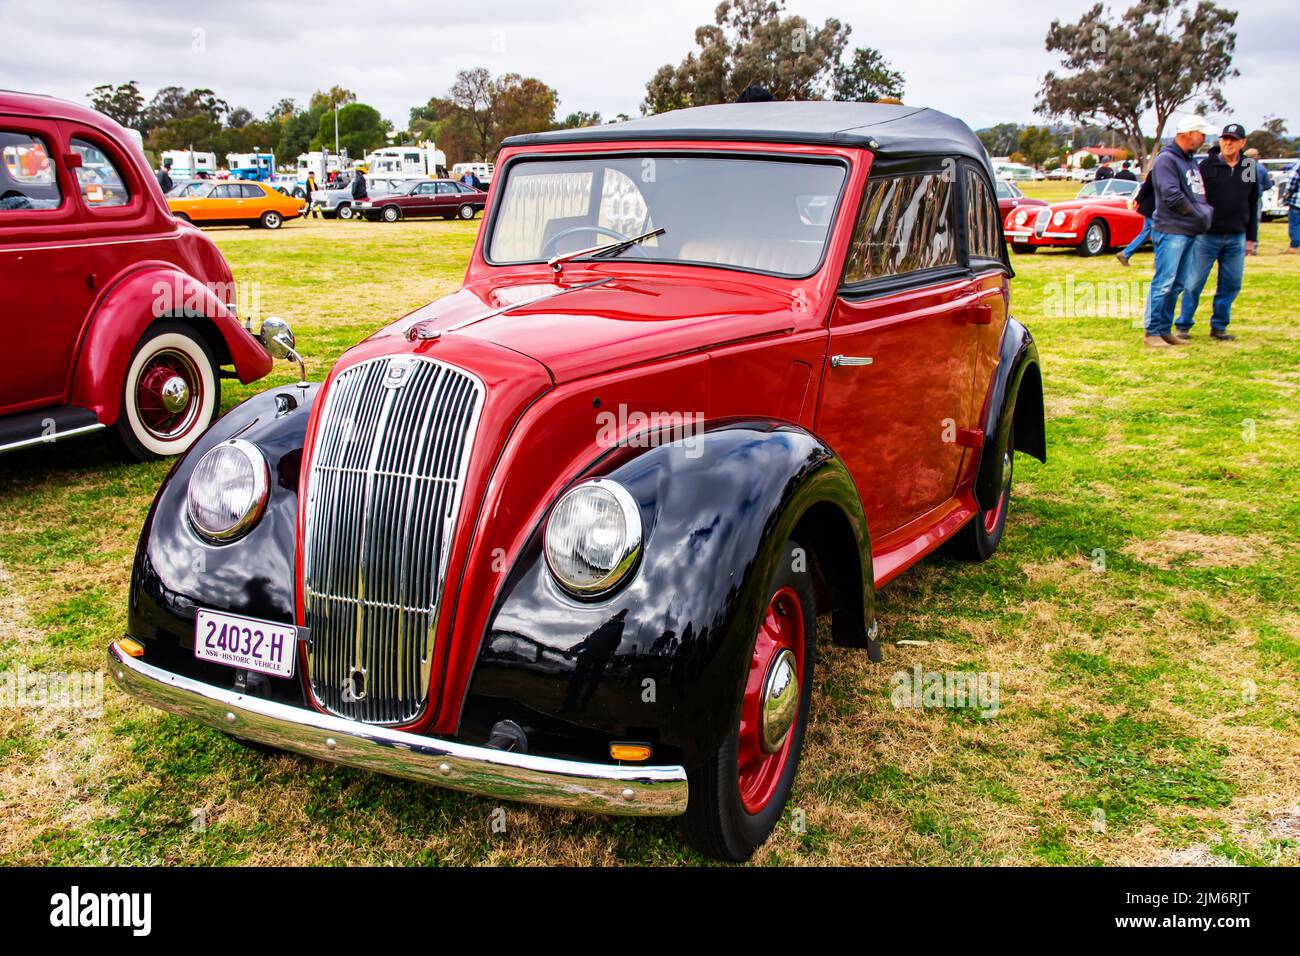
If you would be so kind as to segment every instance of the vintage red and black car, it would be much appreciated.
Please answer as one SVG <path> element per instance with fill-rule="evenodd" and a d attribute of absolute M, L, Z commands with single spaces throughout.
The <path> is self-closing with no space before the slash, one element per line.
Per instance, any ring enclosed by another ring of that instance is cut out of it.
<path fill-rule="evenodd" d="M 1018 254 L 1034 253 L 1041 247 L 1074 247 L 1082 256 L 1095 256 L 1111 248 L 1127 246 L 1143 228 L 1143 215 L 1127 206 L 1140 189 L 1137 182 L 1112 178 L 1085 184 L 1074 199 L 1056 203 L 1037 209 L 1021 206 L 1003 216 L 1003 228 L 1007 239 Z"/>
<path fill-rule="evenodd" d="M 112 675 L 133 696 L 249 741 L 479 794 L 617 814 L 678 815 L 692 844 L 721 859 L 746 859 L 774 827 L 790 794 L 809 718 L 818 616 L 829 615 L 828 639 L 878 656 L 875 591 L 941 545 L 972 561 L 990 557 L 1004 533 L 1017 452 L 1045 459 L 1041 373 L 1031 334 L 1008 313 L 1010 275 L 986 154 L 965 123 L 931 110 L 872 104 L 782 102 L 701 107 L 600 127 L 520 136 L 505 141 L 489 207 L 461 290 L 410 314 L 346 352 L 320 385 L 273 389 L 227 413 L 174 468 L 151 509 L 134 564 L 127 635 L 108 650 Z"/>
<path fill-rule="evenodd" d="M 390 194 L 356 202 L 354 206 L 358 213 L 372 221 L 395 222 L 404 218 L 418 218 L 439 217 L 446 219 L 459 218 L 468 221 L 485 208 L 488 193 L 449 179 L 413 181 Z"/>
<path fill-rule="evenodd" d="M 1004 222 L 1008 213 L 1017 208 L 1042 207 L 1049 205 L 1047 201 L 1026 196 L 1015 183 L 1009 180 L 997 179 L 995 183 L 997 203 L 1000 216 Z"/>
<path fill-rule="evenodd" d="M 267 375 L 273 361 L 267 350 L 237 319 L 237 294 L 230 268 L 214 243 L 193 227 L 174 219 L 140 148 L 122 127 L 98 112 L 48 97 L 0 91 L 0 291 L 5 311 L 5 340 L 0 360 L 0 452 L 108 428 L 129 453 L 143 459 L 175 455 L 189 448 L 220 412 L 220 379 L 229 373 L 246 384 Z"/>

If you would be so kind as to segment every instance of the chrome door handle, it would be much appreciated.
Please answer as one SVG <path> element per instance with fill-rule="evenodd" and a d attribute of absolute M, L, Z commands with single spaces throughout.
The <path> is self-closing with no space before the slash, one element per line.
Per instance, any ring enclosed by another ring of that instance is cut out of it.
<path fill-rule="evenodd" d="M 873 364 L 873 359 L 869 357 L 845 356 L 847 355 L 838 354 L 831 357 L 831 363 L 832 367 L 850 366 L 867 366 Z"/>

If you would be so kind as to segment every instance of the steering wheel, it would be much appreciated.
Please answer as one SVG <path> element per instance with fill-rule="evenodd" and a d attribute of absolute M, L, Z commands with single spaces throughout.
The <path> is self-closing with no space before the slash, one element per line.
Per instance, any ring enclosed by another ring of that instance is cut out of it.
<path fill-rule="evenodd" d="M 554 235 L 543 244 L 539 254 L 539 258 L 550 259 L 556 245 L 561 239 L 570 235 L 583 232 L 590 232 L 606 236 L 618 241 L 629 239 L 630 237 L 608 228 L 592 225 L 580 225 L 565 229 Z M 640 245 L 630 247 L 641 255 Z"/>

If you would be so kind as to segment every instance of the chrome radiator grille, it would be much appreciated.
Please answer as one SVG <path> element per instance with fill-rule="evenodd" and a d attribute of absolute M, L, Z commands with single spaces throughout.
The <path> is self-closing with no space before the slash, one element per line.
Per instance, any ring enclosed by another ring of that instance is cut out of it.
<path fill-rule="evenodd" d="M 378 724 L 403 723 L 419 715 L 428 694 L 431 656 L 450 548 L 483 395 L 483 384 L 465 372 L 435 360 L 405 356 L 371 360 L 347 369 L 334 380 L 321 413 L 311 462 L 303 548 L 305 623 L 310 629 L 309 673 L 313 693 L 321 706 L 342 717 Z"/>
<path fill-rule="evenodd" d="M 1037 215 L 1035 222 L 1034 232 L 1037 237 L 1042 238 L 1049 225 L 1052 214 L 1050 209 L 1043 209 Z"/>

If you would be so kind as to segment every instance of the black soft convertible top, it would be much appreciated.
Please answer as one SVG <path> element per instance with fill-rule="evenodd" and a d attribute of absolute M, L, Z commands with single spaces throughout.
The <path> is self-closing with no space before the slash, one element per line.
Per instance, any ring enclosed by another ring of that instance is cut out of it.
<path fill-rule="evenodd" d="M 703 106 L 671 111 L 637 119 L 591 127 L 557 130 L 518 135 L 504 139 L 503 146 L 561 143 L 593 143 L 618 140 L 738 140 L 754 142 L 817 144 L 864 148 L 886 157 L 906 157 L 930 155 L 963 156 L 977 161 L 993 174 L 981 142 L 963 121 L 933 109 L 889 104 L 824 101 L 774 101 Z"/>

